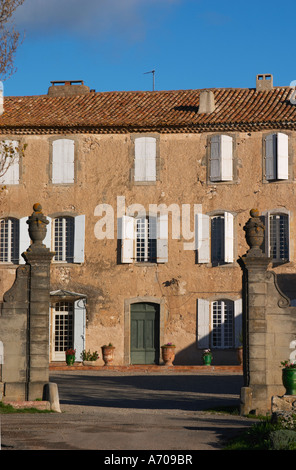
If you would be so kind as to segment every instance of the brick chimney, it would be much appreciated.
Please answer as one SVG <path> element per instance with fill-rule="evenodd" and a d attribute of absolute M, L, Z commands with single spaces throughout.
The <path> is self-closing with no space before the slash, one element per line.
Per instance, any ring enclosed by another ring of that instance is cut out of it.
<path fill-rule="evenodd" d="M 76 81 L 70 80 L 72 81 L 51 81 L 51 85 L 48 90 L 48 95 L 53 96 L 65 96 L 85 94 L 89 93 L 90 91 L 89 87 L 85 86 L 83 81 L 81 80 L 74 80 Z"/>
<path fill-rule="evenodd" d="M 273 87 L 273 76 L 270 74 L 258 74 L 256 77 L 256 91 L 264 91 L 271 90 Z"/>

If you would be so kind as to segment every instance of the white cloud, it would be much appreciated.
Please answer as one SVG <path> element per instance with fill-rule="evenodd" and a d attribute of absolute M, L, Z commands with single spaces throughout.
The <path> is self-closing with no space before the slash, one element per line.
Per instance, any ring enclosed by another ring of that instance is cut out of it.
<path fill-rule="evenodd" d="M 86 37 L 96 37 L 104 35 L 107 33 L 123 35 L 127 38 L 131 39 L 135 39 L 145 34 L 145 10 L 154 8 L 168 6 L 181 1 L 179 0 L 71 0 L 25 0 L 24 4 L 18 8 L 15 14 L 15 22 L 19 29 L 24 29 L 29 34 L 40 33 L 45 34 L 62 33 L 79 35 Z"/>

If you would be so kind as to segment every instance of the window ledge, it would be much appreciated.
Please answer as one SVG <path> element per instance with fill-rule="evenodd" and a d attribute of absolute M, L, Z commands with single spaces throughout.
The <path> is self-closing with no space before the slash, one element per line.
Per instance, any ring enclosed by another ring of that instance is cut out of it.
<path fill-rule="evenodd" d="M 79 266 L 83 264 L 82 262 L 77 263 L 75 262 L 56 261 L 52 261 L 52 265 L 57 267 L 64 266 L 71 266 L 76 265 L 74 266 L 78 265 Z"/>
<path fill-rule="evenodd" d="M 239 181 L 237 180 L 230 180 L 218 181 L 214 181 L 208 180 L 208 185 L 211 186 L 220 185 L 218 186 L 222 185 L 235 184 L 239 184 Z"/>
<path fill-rule="evenodd" d="M 156 185 L 157 181 L 133 181 L 134 185 L 141 186 L 147 186 Z"/>
<path fill-rule="evenodd" d="M 8 262 L 0 262 L 0 269 L 3 268 L 17 268 L 19 266 L 23 266 L 23 264 Z"/>
<path fill-rule="evenodd" d="M 238 267 L 237 263 L 235 262 L 230 262 L 232 263 L 227 263 L 218 265 L 214 265 L 211 263 L 196 263 L 197 265 L 202 266 L 204 265 L 205 266 L 208 268 L 234 268 Z"/>
<path fill-rule="evenodd" d="M 132 266 L 145 267 L 154 267 L 158 265 L 159 264 L 166 264 L 164 263 L 160 263 L 144 262 L 137 262 L 132 264 L 134 265 Z"/>

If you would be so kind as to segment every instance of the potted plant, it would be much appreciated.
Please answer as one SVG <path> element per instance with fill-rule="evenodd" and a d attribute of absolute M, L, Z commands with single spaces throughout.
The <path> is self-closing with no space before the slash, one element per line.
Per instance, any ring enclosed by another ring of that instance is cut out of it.
<path fill-rule="evenodd" d="M 67 365 L 73 365 L 75 361 L 75 358 L 76 350 L 72 348 L 68 348 L 66 351 L 66 361 Z"/>
<path fill-rule="evenodd" d="M 206 365 L 211 365 L 212 359 L 213 358 L 212 353 L 210 349 L 205 349 L 203 352 L 202 356 L 203 364 Z"/>
<path fill-rule="evenodd" d="M 295 363 L 290 361 L 284 361 L 280 363 L 283 368 L 282 371 L 282 381 L 284 386 L 286 390 L 286 395 L 296 395 L 296 361 Z"/>
<path fill-rule="evenodd" d="M 88 365 L 92 366 L 96 365 L 96 362 L 99 357 L 97 350 L 96 352 L 95 350 L 92 354 L 90 350 L 86 351 L 87 350 L 83 350 L 81 354 L 81 358 L 83 362 L 83 365 Z"/>
<path fill-rule="evenodd" d="M 102 355 L 105 367 L 113 364 L 114 357 L 114 353 L 115 347 L 110 343 L 107 345 L 102 346 Z"/>
<path fill-rule="evenodd" d="M 171 343 L 164 344 L 166 345 L 161 346 L 162 352 L 162 358 L 166 366 L 173 366 L 173 362 L 175 358 L 175 345 Z"/>

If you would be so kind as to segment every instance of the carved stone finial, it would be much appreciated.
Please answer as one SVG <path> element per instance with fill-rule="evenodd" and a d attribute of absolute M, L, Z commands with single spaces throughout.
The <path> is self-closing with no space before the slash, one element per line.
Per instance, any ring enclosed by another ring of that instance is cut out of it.
<path fill-rule="evenodd" d="M 37 246 L 43 245 L 43 241 L 46 235 L 47 230 L 46 226 L 49 222 L 46 217 L 42 212 L 42 206 L 38 203 L 33 204 L 33 211 L 32 215 L 28 217 L 27 223 L 29 226 L 29 235 L 34 245 L 39 245 Z"/>
<path fill-rule="evenodd" d="M 246 233 L 246 240 L 250 248 L 248 251 L 248 256 L 265 256 L 260 248 L 264 240 L 264 234 L 265 228 L 264 224 L 260 218 L 258 209 L 251 209 L 250 214 L 251 218 L 247 222 L 243 229 Z"/>

